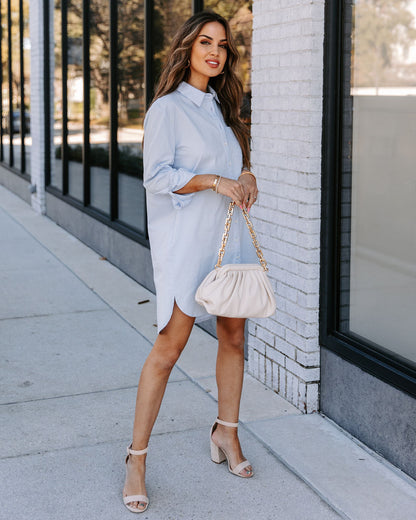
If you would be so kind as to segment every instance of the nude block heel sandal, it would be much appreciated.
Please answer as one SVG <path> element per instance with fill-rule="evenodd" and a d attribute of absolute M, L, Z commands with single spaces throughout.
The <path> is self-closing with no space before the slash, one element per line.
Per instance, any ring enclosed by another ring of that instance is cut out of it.
<path fill-rule="evenodd" d="M 230 462 L 229 458 L 226 452 L 225 452 L 214 443 L 212 439 L 212 435 L 216 428 L 218 423 L 224 426 L 237 428 L 239 423 L 232 423 L 221 420 L 217 418 L 212 427 L 210 433 L 210 438 L 211 458 L 213 462 L 219 464 L 227 460 L 228 466 L 229 471 L 233 474 L 243 478 L 249 478 L 253 476 L 253 472 L 251 475 L 244 476 L 240 474 L 241 470 L 242 470 L 251 465 L 248 460 L 243 461 L 235 467 L 236 468 L 231 469 Z"/>
<path fill-rule="evenodd" d="M 149 504 L 149 500 L 147 496 L 143 495 L 132 495 L 123 497 L 124 504 L 128 510 L 134 513 L 144 513 L 147 509 Z M 131 449 L 132 444 L 126 448 L 128 454 L 126 458 L 126 465 L 130 455 L 143 455 L 147 453 L 148 449 L 147 447 L 142 450 L 135 450 Z M 134 502 L 143 502 L 147 505 L 143 509 L 139 509 L 128 505 L 128 504 Z"/>

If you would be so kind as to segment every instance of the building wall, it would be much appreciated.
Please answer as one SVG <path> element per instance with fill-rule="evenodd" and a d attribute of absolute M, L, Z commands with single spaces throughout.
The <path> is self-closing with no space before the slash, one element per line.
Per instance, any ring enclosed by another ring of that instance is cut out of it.
<path fill-rule="evenodd" d="M 305 412 L 312 412 L 319 407 L 320 360 L 318 334 L 320 239 L 321 163 L 324 15 L 325 2 L 321 0 L 308 1 L 288 0 L 284 3 L 271 0 L 254 0 L 253 9 L 254 17 L 252 59 L 252 170 L 257 175 L 260 191 L 257 205 L 252 211 L 255 221 L 255 227 L 269 265 L 269 274 L 275 290 L 278 310 L 272 318 L 250 321 L 249 326 L 249 372 Z"/>
<path fill-rule="evenodd" d="M 31 184 L 36 186 L 36 191 L 31 197 L 31 205 L 38 213 L 45 213 L 46 209 L 45 200 L 45 181 L 44 130 L 45 126 L 44 109 L 44 43 L 43 2 L 39 1 L 31 1 L 29 5 L 29 17 L 31 48 L 30 89 L 30 96 L 31 102 L 30 107 L 32 145 L 31 150 Z"/>

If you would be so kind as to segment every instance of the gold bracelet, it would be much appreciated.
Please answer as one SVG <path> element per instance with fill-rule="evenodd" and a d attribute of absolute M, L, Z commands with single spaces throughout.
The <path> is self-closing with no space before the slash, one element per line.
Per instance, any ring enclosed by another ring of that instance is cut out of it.
<path fill-rule="evenodd" d="M 243 170 L 240 175 L 241 176 L 245 174 L 249 174 L 253 176 L 255 180 L 256 178 L 256 177 L 251 171 L 247 170 Z"/>
<path fill-rule="evenodd" d="M 217 192 L 217 188 L 220 178 L 220 177 L 218 174 L 213 182 L 211 189 L 216 192 Z"/>
<path fill-rule="evenodd" d="M 220 175 L 217 184 L 216 182 L 215 192 L 218 193 L 218 190 L 220 182 L 222 178 Z"/>

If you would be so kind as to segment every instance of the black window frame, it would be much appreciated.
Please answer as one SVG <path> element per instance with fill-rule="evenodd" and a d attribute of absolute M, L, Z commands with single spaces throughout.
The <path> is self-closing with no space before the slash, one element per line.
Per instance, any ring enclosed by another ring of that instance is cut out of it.
<path fill-rule="evenodd" d="M 14 173 L 29 182 L 31 179 L 30 172 L 26 171 L 27 165 L 25 151 L 25 138 L 28 133 L 26 130 L 25 90 L 24 77 L 24 51 L 23 47 L 24 37 L 24 20 L 23 0 L 19 0 L 19 6 L 18 10 L 19 20 L 19 59 L 18 63 L 20 80 L 19 83 L 20 109 L 20 132 L 21 146 L 20 163 L 18 167 L 16 164 L 13 141 L 14 133 L 13 123 L 12 80 L 12 49 L 11 26 L 12 22 L 11 17 L 11 0 L 0 0 L 0 6 L 6 3 L 7 13 L 7 56 L 8 78 L 9 124 L 9 142 L 9 161 L 5 160 L 3 137 L 3 69 L 1 66 L 0 75 L 0 165 Z M 0 25 L 0 55 L 2 55 L 3 35 L 2 27 Z"/>
<path fill-rule="evenodd" d="M 340 224 L 341 212 L 340 181 L 343 135 L 343 97 L 344 69 L 343 65 L 344 47 L 344 1 L 338 2 L 326 1 L 325 13 L 324 67 L 323 100 L 322 167 L 321 255 L 320 290 L 320 344 L 350 362 L 376 377 L 416 398 L 416 369 L 411 361 L 406 360 L 393 352 L 371 342 L 351 337 L 337 330 L 337 318 L 339 297 L 338 290 L 340 275 Z"/>

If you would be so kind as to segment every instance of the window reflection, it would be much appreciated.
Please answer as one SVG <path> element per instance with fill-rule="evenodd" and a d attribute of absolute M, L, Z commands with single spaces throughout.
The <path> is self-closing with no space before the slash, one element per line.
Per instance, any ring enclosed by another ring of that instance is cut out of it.
<path fill-rule="evenodd" d="M 23 0 L 23 47 L 22 51 L 23 53 L 24 73 L 23 77 L 24 87 L 24 100 L 23 100 L 25 124 L 24 125 L 24 142 L 25 164 L 25 172 L 30 174 L 30 162 L 32 142 L 30 134 L 30 55 L 31 49 L 29 27 L 29 0 Z"/>
<path fill-rule="evenodd" d="M 53 17 L 54 31 L 54 50 L 52 68 L 54 72 L 53 93 L 53 131 L 52 129 L 53 148 L 51 156 L 51 185 L 62 190 L 62 131 L 63 119 L 62 80 L 62 43 L 61 20 L 62 13 L 61 8 L 61 0 L 55 0 Z"/>
<path fill-rule="evenodd" d="M 109 11 L 109 2 L 105 3 L 94 0 L 90 2 L 90 151 L 91 205 L 109 214 L 110 204 L 109 142 L 110 132 L 110 70 Z"/>
<path fill-rule="evenodd" d="M 413 198 L 416 191 L 416 178 L 414 174 L 416 161 L 416 42 L 416 4 L 415 0 L 386 2 L 379 0 L 363 1 L 347 4 L 352 23 L 351 52 L 351 64 L 346 60 L 344 115 L 344 149 L 342 179 L 342 202 L 341 241 L 344 276 L 341 287 L 341 304 L 340 327 L 342 331 L 363 337 L 415 363 L 416 353 L 413 334 L 413 319 L 416 303 L 416 234 L 414 228 L 416 209 Z M 349 219 L 350 226 L 342 224 Z"/>
<path fill-rule="evenodd" d="M 204 8 L 213 10 L 228 20 L 234 38 L 240 55 L 239 70 L 238 70 L 240 78 L 243 84 L 244 95 L 241 110 L 241 118 L 249 125 L 251 121 L 251 52 L 252 22 L 253 18 L 252 11 L 252 1 L 242 0 L 233 1 L 215 0 L 204 0 Z"/>
<path fill-rule="evenodd" d="M 20 60 L 19 21 L 19 0 L 11 0 L 11 14 L 11 55 L 12 77 L 11 85 L 12 93 L 11 131 L 12 135 L 11 164 L 20 170 L 21 162 L 21 138 L 20 133 L 21 129 L 20 104 L 21 106 L 20 91 Z"/>
<path fill-rule="evenodd" d="M 83 79 L 82 52 L 82 0 L 68 0 L 68 8 L 67 17 L 68 21 L 67 28 L 68 51 L 67 56 L 68 63 L 67 72 L 67 97 L 68 109 L 67 113 L 68 121 L 68 193 L 79 200 L 83 200 L 83 158 L 82 154 L 83 142 Z"/>
<path fill-rule="evenodd" d="M 416 94 L 416 72 L 415 68 L 416 58 L 416 28 L 415 24 L 416 10 L 416 0 L 395 0 L 388 2 L 381 0 L 359 0 L 353 7 L 353 33 L 352 37 L 353 45 L 352 78 L 351 86 L 353 95 L 372 95 L 399 96 Z"/>
<path fill-rule="evenodd" d="M 118 3 L 118 96 L 118 185 L 119 219 L 144 233 L 145 229 L 145 194 L 143 186 L 142 142 L 143 136 L 143 121 L 145 110 L 144 55 L 144 5 L 143 0 L 123 0 Z"/>
<path fill-rule="evenodd" d="M 1 49 L 2 67 L 2 160 L 8 164 L 10 160 L 10 141 L 9 118 L 9 77 L 8 62 L 9 64 L 8 55 L 8 29 L 7 2 L 1 2 L 1 13 L 2 35 L 2 45 Z"/>
<path fill-rule="evenodd" d="M 29 17 L 29 5 L 28 0 L 10 0 L 10 2 L 1 2 L 1 25 L 2 33 L 1 37 L 2 69 L 1 102 L 1 160 L 23 173 L 30 172 L 30 153 L 31 141 L 29 136 L 30 128 L 29 100 L 30 58 Z"/>
<path fill-rule="evenodd" d="M 154 0 L 153 15 L 152 38 L 154 52 L 152 64 L 152 74 L 155 86 L 159 78 L 163 64 L 174 35 L 179 28 L 192 14 L 191 1 L 169 0 Z"/>

